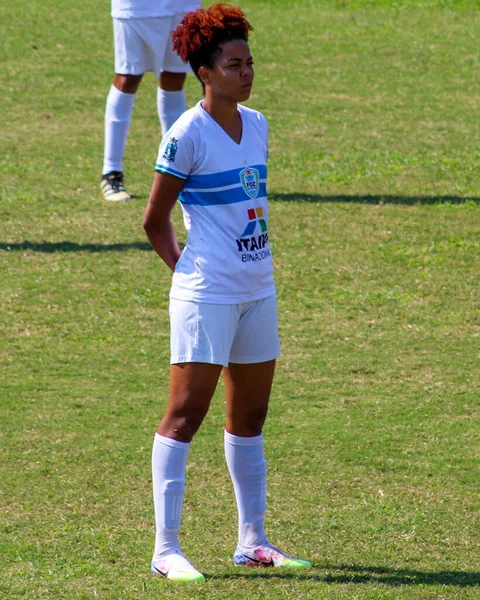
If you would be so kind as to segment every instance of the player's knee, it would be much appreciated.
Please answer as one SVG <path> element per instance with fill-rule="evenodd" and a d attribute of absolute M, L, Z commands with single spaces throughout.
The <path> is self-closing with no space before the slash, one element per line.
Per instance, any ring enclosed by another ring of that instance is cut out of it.
<path fill-rule="evenodd" d="M 191 440 L 200 427 L 206 415 L 207 410 L 197 408 L 184 413 L 177 413 L 170 416 L 168 420 L 169 430 L 170 428 L 175 437 L 178 437 L 185 441 L 191 441 Z"/>
<path fill-rule="evenodd" d="M 186 75 L 185 73 L 177 73 L 165 71 L 160 74 L 159 84 L 162 89 L 166 91 L 178 91 L 182 90 L 185 81 Z"/>
<path fill-rule="evenodd" d="M 124 93 L 134 94 L 138 89 L 143 75 L 126 75 L 116 74 L 113 83 L 115 87 Z"/>
<path fill-rule="evenodd" d="M 250 410 L 245 416 L 245 421 L 244 425 L 247 431 L 248 430 L 250 435 L 259 435 L 261 432 L 266 419 L 267 413 L 267 407 L 260 407 Z"/>

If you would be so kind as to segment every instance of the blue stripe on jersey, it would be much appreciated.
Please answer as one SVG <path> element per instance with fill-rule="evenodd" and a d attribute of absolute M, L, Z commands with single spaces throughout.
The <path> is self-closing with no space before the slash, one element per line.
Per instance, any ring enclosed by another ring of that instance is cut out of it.
<path fill-rule="evenodd" d="M 240 184 L 238 187 L 226 190 L 203 192 L 187 191 L 184 189 L 180 194 L 179 199 L 183 204 L 208 206 L 224 204 L 230 204 L 242 202 L 252 199 L 244 190 Z M 259 188 L 257 197 L 266 197 L 266 183 L 259 183 Z"/>
<path fill-rule="evenodd" d="M 187 179 L 188 175 L 187 175 L 165 166 L 161 164 L 156 164 L 155 169 L 155 171 L 172 175 L 176 177 L 178 177 L 185 180 Z"/>
<path fill-rule="evenodd" d="M 186 187 L 196 189 L 205 189 L 223 187 L 238 184 L 240 181 L 239 173 L 244 169 L 242 168 L 222 172 L 200 175 L 189 175 L 186 182 Z M 257 169 L 259 173 L 259 178 L 265 180 L 267 176 L 267 168 L 265 164 L 258 165 L 248 165 L 249 167 Z"/>

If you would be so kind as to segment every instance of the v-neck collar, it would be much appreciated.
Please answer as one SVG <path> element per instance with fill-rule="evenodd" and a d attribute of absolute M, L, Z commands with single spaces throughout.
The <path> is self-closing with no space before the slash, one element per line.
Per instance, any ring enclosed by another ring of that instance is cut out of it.
<path fill-rule="evenodd" d="M 242 146 L 246 137 L 247 130 L 246 125 L 246 121 L 243 116 L 239 106 L 237 103 L 237 109 L 241 120 L 242 128 L 242 132 L 240 141 L 236 142 L 216 120 L 205 110 L 202 104 L 203 100 L 198 102 L 200 108 L 207 117 L 224 135 L 233 144 L 238 148 Z"/>

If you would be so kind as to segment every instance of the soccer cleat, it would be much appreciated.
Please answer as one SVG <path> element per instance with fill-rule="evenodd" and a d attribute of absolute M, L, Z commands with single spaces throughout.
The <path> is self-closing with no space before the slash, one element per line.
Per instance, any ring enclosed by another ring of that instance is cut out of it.
<path fill-rule="evenodd" d="M 125 189 L 123 181 L 123 172 L 113 171 L 102 176 L 100 187 L 103 197 L 109 201 L 126 201 L 131 200 L 131 197 Z"/>
<path fill-rule="evenodd" d="M 262 545 L 252 548 L 243 548 L 239 546 L 235 550 L 233 559 L 236 566 L 269 567 L 298 568 L 309 568 L 312 566 L 310 562 L 303 560 L 290 557 L 271 545 Z"/>
<path fill-rule="evenodd" d="M 199 582 L 205 580 L 204 576 L 194 568 L 192 564 L 181 554 L 170 554 L 151 563 L 151 571 L 173 581 L 182 582 Z"/>

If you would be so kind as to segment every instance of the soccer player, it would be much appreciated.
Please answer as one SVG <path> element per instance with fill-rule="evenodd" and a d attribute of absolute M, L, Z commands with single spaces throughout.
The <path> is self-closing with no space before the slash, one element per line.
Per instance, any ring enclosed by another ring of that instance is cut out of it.
<path fill-rule="evenodd" d="M 166 411 L 158 427 L 153 446 L 152 463 L 156 534 L 151 570 L 176 581 L 201 581 L 204 577 L 181 552 L 178 536 L 185 485 L 185 469 L 190 442 L 204 419 L 222 371 L 226 390 L 226 420 L 224 443 L 226 459 L 234 487 L 239 517 L 238 542 L 233 558 L 235 566 L 311 567 L 309 562 L 289 557 L 269 543 L 264 528 L 264 513 L 266 509 L 266 462 L 264 456 L 262 430 L 266 418 L 276 359 L 280 354 L 275 288 L 269 239 L 266 187 L 268 146 L 268 126 L 263 114 L 238 104 L 249 99 L 254 76 L 253 61 L 248 44 L 248 34 L 252 28 L 240 8 L 219 3 L 187 14 L 173 33 L 174 48 L 183 60 L 188 60 L 204 91 L 204 99 L 182 115 L 161 142 L 151 194 L 144 216 L 144 228 L 154 249 L 173 272 L 170 300 L 171 343 L 170 393 Z M 181 201 L 188 238 L 185 248 L 180 251 L 170 217 L 177 198 Z"/>
<path fill-rule="evenodd" d="M 132 199 L 124 187 L 123 176 L 123 157 L 135 99 L 135 95 L 145 72 L 153 70 L 159 82 L 157 90 L 157 107 L 163 135 L 185 110 L 186 106 L 183 88 L 186 74 L 191 69 L 172 49 L 171 31 L 176 27 L 185 13 L 201 6 L 201 0 L 112 0 L 112 11 L 114 34 L 115 64 L 115 76 L 106 101 L 104 155 L 101 184 L 101 192 L 106 200 L 115 201 L 124 201 Z"/>

